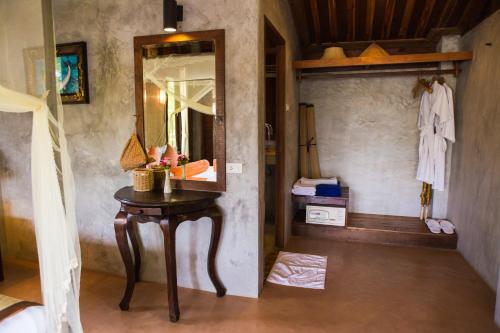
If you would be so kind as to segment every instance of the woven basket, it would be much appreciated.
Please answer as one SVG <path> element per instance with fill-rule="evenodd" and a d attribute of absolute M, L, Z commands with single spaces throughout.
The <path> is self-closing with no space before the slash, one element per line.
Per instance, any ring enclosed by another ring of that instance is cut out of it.
<path fill-rule="evenodd" d="M 152 171 L 154 176 L 154 189 L 157 190 L 163 190 L 166 176 L 165 171 L 166 173 L 165 168 L 161 167 L 153 167 Z"/>
<path fill-rule="evenodd" d="M 121 166 L 124 171 L 128 171 L 143 166 L 148 162 L 146 154 L 143 149 L 137 135 L 133 134 L 127 143 L 122 153 L 120 161 Z"/>
<path fill-rule="evenodd" d="M 133 170 L 133 186 L 135 191 L 141 192 L 145 192 L 152 191 L 154 186 L 154 177 L 153 172 L 149 169 L 142 168 L 138 168 Z"/>

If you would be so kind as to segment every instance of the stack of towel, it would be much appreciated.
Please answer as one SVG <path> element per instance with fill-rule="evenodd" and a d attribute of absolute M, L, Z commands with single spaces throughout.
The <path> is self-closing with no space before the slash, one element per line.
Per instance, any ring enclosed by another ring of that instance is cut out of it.
<path fill-rule="evenodd" d="M 340 184 L 318 184 L 316 187 L 316 196 L 333 197 L 340 197 L 342 194 L 342 190 Z"/>
<path fill-rule="evenodd" d="M 310 179 L 302 177 L 293 185 L 292 193 L 296 195 L 311 196 L 316 196 L 316 187 L 321 184 L 328 185 L 334 185 L 338 186 L 339 183 L 336 177 L 332 178 L 328 178 Z"/>

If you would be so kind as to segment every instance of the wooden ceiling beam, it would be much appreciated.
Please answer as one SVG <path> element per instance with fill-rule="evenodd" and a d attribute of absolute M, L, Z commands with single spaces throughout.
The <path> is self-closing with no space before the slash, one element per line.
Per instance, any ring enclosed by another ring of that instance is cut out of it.
<path fill-rule="evenodd" d="M 430 29 L 430 30 L 426 37 L 427 40 L 437 43 L 441 38 L 442 36 L 449 35 L 456 35 L 456 34 L 460 35 L 464 33 L 457 27 L 447 27 L 445 28 L 434 28 Z"/>
<path fill-rule="evenodd" d="M 328 0 L 329 21 L 330 35 L 330 39 L 334 42 L 338 40 L 338 36 L 337 17 L 337 11 L 336 0 Z"/>
<path fill-rule="evenodd" d="M 356 33 L 356 0 L 347 0 L 347 31 L 346 40 L 349 41 L 353 41 L 355 37 Z"/>
<path fill-rule="evenodd" d="M 458 25 L 462 31 L 468 31 L 479 19 L 481 12 L 484 8 L 486 4 L 487 0 L 469 0 L 466 6 L 458 23 Z"/>
<path fill-rule="evenodd" d="M 376 5 L 375 7 L 376 0 L 367 0 L 366 15 L 365 32 L 365 36 L 366 40 L 371 40 L 373 35 L 373 26 L 375 11 Z"/>
<path fill-rule="evenodd" d="M 436 27 L 439 28 L 447 27 L 449 21 L 457 5 L 458 1 L 459 0 L 446 0 L 445 6 L 444 7 L 440 14 Z"/>
<path fill-rule="evenodd" d="M 422 37 L 425 33 L 436 2 L 436 0 L 426 0 L 425 3 L 424 8 L 420 17 L 415 34 L 415 37 Z"/>
<path fill-rule="evenodd" d="M 305 48 L 310 45 L 311 42 L 309 26 L 306 11 L 306 5 L 304 0 L 288 0 L 291 10 L 295 26 L 302 48 Z"/>
<path fill-rule="evenodd" d="M 387 0 L 384 15 L 383 26 L 382 24 L 381 38 L 387 39 L 390 38 L 391 29 L 394 16 L 394 12 L 396 3 L 396 0 Z"/>
<path fill-rule="evenodd" d="M 412 17 L 415 3 L 415 0 L 407 0 L 405 5 L 404 12 L 399 32 L 399 38 L 405 38 L 407 37 L 408 27 Z"/>
<path fill-rule="evenodd" d="M 315 38 L 315 42 L 318 44 L 322 43 L 321 42 L 321 29 L 319 13 L 318 5 L 317 0 L 309 0 L 309 1 L 313 23 L 314 32 Z"/>

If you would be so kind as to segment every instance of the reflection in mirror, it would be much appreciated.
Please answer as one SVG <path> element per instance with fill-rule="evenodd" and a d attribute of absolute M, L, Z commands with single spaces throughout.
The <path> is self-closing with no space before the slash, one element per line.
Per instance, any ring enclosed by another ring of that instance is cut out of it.
<path fill-rule="evenodd" d="M 216 168 L 217 164 L 214 152 L 214 125 L 216 110 L 215 43 L 211 41 L 189 41 L 143 46 L 144 127 L 144 136 L 145 145 L 158 162 L 158 156 L 171 158 L 172 166 L 172 178 L 215 182 L 217 178 Z M 189 163 L 185 167 L 177 166 L 176 154 L 185 154 L 189 159 Z"/>

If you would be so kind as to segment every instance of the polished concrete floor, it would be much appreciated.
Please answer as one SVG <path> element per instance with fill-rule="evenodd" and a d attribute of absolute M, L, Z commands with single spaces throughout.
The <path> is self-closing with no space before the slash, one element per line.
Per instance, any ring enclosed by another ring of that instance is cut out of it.
<path fill-rule="evenodd" d="M 352 243 L 345 243 L 298 238 L 292 238 L 286 250 L 328 256 L 328 266 L 326 290 L 310 290 L 266 284 L 259 300 L 230 296 L 220 299 L 209 293 L 180 288 L 181 321 L 173 324 L 168 321 L 165 284 L 141 283 L 137 285 L 129 312 L 121 312 L 117 305 L 123 292 L 124 278 L 88 271 L 82 272 L 81 311 L 85 332 L 236 332 L 409 332 L 499 332 L 493 321 L 495 295 L 456 251 L 421 248 L 410 248 Z M 0 293 L 28 300 L 40 301 L 38 272 L 32 263 L 10 261 L 5 264 L 6 279 L 0 286 Z"/>

